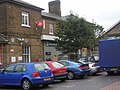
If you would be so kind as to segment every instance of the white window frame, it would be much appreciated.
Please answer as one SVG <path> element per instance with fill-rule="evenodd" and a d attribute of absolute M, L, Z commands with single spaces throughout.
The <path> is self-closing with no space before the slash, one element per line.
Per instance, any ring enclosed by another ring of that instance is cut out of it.
<path fill-rule="evenodd" d="M 49 26 L 49 34 L 53 34 L 54 29 L 54 25 L 50 23 Z"/>
<path fill-rule="evenodd" d="M 22 56 L 23 62 L 31 62 L 30 57 L 30 46 L 23 46 L 22 49 Z"/>
<path fill-rule="evenodd" d="M 29 13 L 24 11 L 22 13 L 22 25 L 20 26 L 29 27 L 30 27 L 29 22 Z"/>

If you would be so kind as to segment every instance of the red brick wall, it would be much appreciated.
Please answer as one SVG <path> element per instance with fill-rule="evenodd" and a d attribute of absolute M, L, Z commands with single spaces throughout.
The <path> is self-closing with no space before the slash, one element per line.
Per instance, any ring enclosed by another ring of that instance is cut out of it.
<path fill-rule="evenodd" d="M 7 61 L 3 61 L 8 64 L 11 63 L 11 57 L 16 57 L 16 62 L 21 62 L 18 59 L 19 56 L 22 56 L 22 45 L 21 47 L 19 40 L 18 42 L 16 38 L 20 37 L 28 40 L 28 41 L 26 44 L 24 41 L 23 45 L 26 45 L 31 47 L 31 61 L 35 61 L 36 58 L 43 58 L 43 47 L 42 43 L 40 39 L 41 35 L 41 31 L 37 31 L 36 28 L 36 21 L 42 20 L 41 19 L 41 11 L 39 11 L 37 10 L 24 7 L 14 4 L 10 3 L 6 3 L 2 5 L 0 5 L 0 11 L 3 15 L 0 14 L 0 19 L 4 21 L 2 22 L 0 22 L 0 26 L 3 26 L 1 27 L 0 27 L 0 31 L 2 31 L 2 30 L 7 34 L 7 38 L 9 41 L 8 45 L 6 47 L 5 54 L 4 52 L 5 56 L 5 60 Z M 22 11 L 25 11 L 29 13 L 30 23 L 30 27 L 25 27 L 21 26 L 22 22 Z M 15 40 L 15 42 L 11 42 L 11 38 L 14 38 Z M 13 50 L 13 52 L 10 51 Z M 4 9 L 1 9 L 2 8 Z"/>

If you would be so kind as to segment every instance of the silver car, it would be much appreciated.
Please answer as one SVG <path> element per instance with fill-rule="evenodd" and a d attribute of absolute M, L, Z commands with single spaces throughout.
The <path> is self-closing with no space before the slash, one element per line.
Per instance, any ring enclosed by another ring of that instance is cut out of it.
<path fill-rule="evenodd" d="M 90 75 L 92 75 L 98 73 L 99 71 L 100 65 L 99 67 L 96 63 L 92 62 L 88 62 L 89 64 L 90 71 Z"/>
<path fill-rule="evenodd" d="M 100 66 L 98 66 L 98 63 L 97 65 L 99 57 L 97 56 L 88 56 L 90 57 L 85 58 L 87 57 L 81 57 L 78 61 L 78 62 L 87 63 L 88 64 L 90 69 L 90 73 L 88 74 L 92 75 L 98 73 L 99 71 Z"/>

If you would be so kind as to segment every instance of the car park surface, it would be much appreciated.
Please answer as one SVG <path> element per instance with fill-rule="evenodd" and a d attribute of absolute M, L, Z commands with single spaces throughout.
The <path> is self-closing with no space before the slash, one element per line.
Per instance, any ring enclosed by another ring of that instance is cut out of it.
<path fill-rule="evenodd" d="M 33 85 L 40 85 L 47 86 L 52 83 L 54 79 L 50 69 L 46 64 L 40 63 L 15 63 L 17 64 L 12 64 L 6 67 L 5 69 L 1 70 L 0 75 L 0 85 L 4 85 L 17 86 L 23 86 L 21 87 L 25 90 L 29 90 L 31 89 Z"/>
<path fill-rule="evenodd" d="M 90 71 L 88 64 L 78 63 L 73 61 L 67 60 L 60 60 L 59 62 L 63 64 L 67 69 L 68 75 L 68 79 L 73 79 L 75 77 L 80 76 L 78 77 L 83 77 L 89 74 L 89 69 Z"/>
<path fill-rule="evenodd" d="M 104 73 L 98 73 L 97 75 L 91 76 L 86 76 L 88 77 L 84 79 L 78 78 L 76 78 L 72 80 L 65 80 L 67 81 L 62 83 L 60 82 L 58 81 L 60 80 L 57 80 L 51 84 L 47 87 L 44 87 L 41 85 L 38 86 L 33 88 L 32 90 L 120 90 L 118 89 L 120 84 L 120 79 L 119 75 L 108 76 L 106 72 L 102 72 Z M 9 87 L 11 86 L 7 87 L 2 86 L 1 85 L 0 90 L 24 90 L 18 87 Z"/>

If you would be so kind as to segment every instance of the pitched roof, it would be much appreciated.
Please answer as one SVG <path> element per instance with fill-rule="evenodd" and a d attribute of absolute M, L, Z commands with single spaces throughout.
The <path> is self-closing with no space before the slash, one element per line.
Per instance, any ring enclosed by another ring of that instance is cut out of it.
<path fill-rule="evenodd" d="M 103 33 L 105 34 L 109 32 L 116 26 L 120 23 L 120 20 L 113 25 L 107 30 L 105 30 L 107 31 Z"/>
<path fill-rule="evenodd" d="M 0 0 L 0 3 L 7 2 L 13 3 L 16 4 L 30 8 L 36 9 L 37 10 L 41 10 L 39 11 L 43 10 L 44 10 L 44 9 L 31 4 L 21 0 Z"/>
<path fill-rule="evenodd" d="M 59 16 L 52 13 L 42 12 L 42 16 L 43 16 L 55 19 L 60 20 L 63 18 Z"/>

